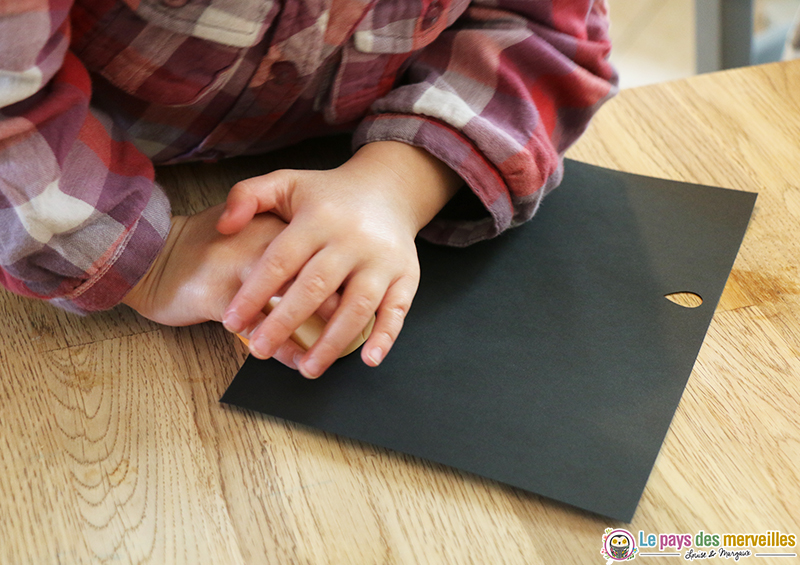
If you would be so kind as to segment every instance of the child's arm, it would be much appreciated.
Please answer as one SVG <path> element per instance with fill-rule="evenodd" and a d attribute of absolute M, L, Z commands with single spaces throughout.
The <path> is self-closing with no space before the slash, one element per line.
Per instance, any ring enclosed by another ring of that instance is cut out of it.
<path fill-rule="evenodd" d="M 432 242 L 461 246 L 494 236 L 531 218 L 545 194 L 559 184 L 562 172 L 561 157 L 588 125 L 593 113 L 616 92 L 616 74 L 608 60 L 611 47 L 606 0 L 484 0 L 454 1 L 423 4 L 421 19 L 411 37 L 401 34 L 408 26 L 380 27 L 356 38 L 354 49 L 379 55 L 402 52 L 410 46 L 425 45 L 407 62 L 407 70 L 388 93 L 370 105 L 370 112 L 355 131 L 354 147 L 387 139 L 422 147 L 460 174 L 484 209 L 483 217 L 438 217 L 419 234 Z M 384 22 L 399 3 L 378 1 L 371 21 Z M 358 52 L 352 59 L 360 61 L 367 55 Z M 350 73 L 357 78 L 357 66 Z"/>
<path fill-rule="evenodd" d="M 299 368 L 307 376 L 319 376 L 377 308 L 379 317 L 373 335 L 361 353 L 367 364 L 378 365 L 396 338 L 420 277 L 412 238 L 417 232 L 437 242 L 464 245 L 492 236 L 531 217 L 544 194 L 560 182 L 562 154 L 585 128 L 593 112 L 615 91 L 615 74 L 607 60 L 610 48 L 605 0 L 558 0 L 522 3 L 515 0 L 473 0 L 456 19 L 448 13 L 438 14 L 432 2 L 411 39 L 381 29 L 362 31 L 352 49 L 391 54 L 437 38 L 412 56 L 406 71 L 389 93 L 375 102 L 355 134 L 354 145 L 362 149 L 344 166 L 329 172 L 284 171 L 242 183 L 233 191 L 228 204 L 232 216 L 225 217 L 218 228 L 225 233 L 238 229 L 259 210 L 274 210 L 291 224 L 272 245 L 229 308 L 224 324 L 234 331 L 247 324 L 282 283 L 297 278 L 281 308 L 269 315 L 250 347 L 257 356 L 268 357 L 317 304 L 344 283 L 344 300 L 320 341 L 304 358 Z M 453 192 L 461 177 L 487 210 L 483 218 L 466 221 L 431 220 Z M 378 2 L 370 22 L 394 17 L 395 2 Z M 344 77 L 358 74 L 358 66 L 342 71 Z M 347 97 L 337 109 L 346 113 Z M 465 4 L 452 2 L 449 10 Z"/>
<path fill-rule="evenodd" d="M 155 184 L 152 163 L 130 143 L 108 118 L 90 108 L 91 91 L 90 76 L 80 61 L 70 51 L 70 2 L 49 2 L 45 0 L 8 0 L 0 3 L 0 199 L 4 215 L 0 224 L 0 283 L 13 292 L 49 301 L 68 310 L 83 313 L 110 308 L 117 304 L 143 274 L 162 248 L 170 224 L 169 201 Z"/>
<path fill-rule="evenodd" d="M 420 278 L 413 240 L 417 232 L 437 242 L 462 245 L 493 236 L 531 217 L 544 194 L 560 182 L 562 154 L 584 129 L 595 109 L 615 91 L 615 74 L 607 60 L 610 48 L 605 0 L 522 2 L 514 0 L 474 0 L 463 11 L 464 2 L 452 2 L 447 10 L 461 9 L 461 14 L 441 12 L 442 4 L 431 2 L 410 38 L 383 28 L 362 30 L 351 48 L 375 54 L 401 53 L 411 45 L 426 44 L 410 60 L 406 72 L 384 97 L 374 102 L 355 135 L 356 156 L 344 166 L 329 172 L 283 171 L 241 183 L 228 198 L 229 213 L 218 226 L 225 234 L 237 230 L 260 210 L 274 210 L 291 225 L 271 246 L 232 303 L 223 322 L 234 332 L 246 325 L 283 283 L 297 277 L 281 307 L 270 314 L 251 342 L 251 352 L 267 358 L 317 305 L 344 283 L 344 301 L 318 343 L 299 365 L 305 376 L 318 376 L 360 329 L 374 310 L 379 310 L 374 333 L 361 352 L 366 363 L 377 365 L 396 339 Z M 449 222 L 441 218 L 428 224 L 458 186 L 461 177 L 487 210 L 480 220 Z M 370 21 L 381 22 L 395 18 L 396 2 L 376 2 Z M 359 67 L 340 71 L 356 85 Z M 335 109 L 347 115 L 347 96 Z"/>
<path fill-rule="evenodd" d="M 280 171 L 241 182 L 232 189 L 217 229 L 227 234 L 240 232 L 257 213 L 272 211 L 290 224 L 270 245 L 256 266 L 251 270 L 224 317 L 225 326 L 236 333 L 254 325 L 270 297 L 291 282 L 281 301 L 249 339 L 252 354 L 267 359 L 284 345 L 292 332 L 342 286 L 342 299 L 320 339 L 303 358 L 298 367 L 306 377 L 320 376 L 377 311 L 377 319 L 371 336 L 362 348 L 362 360 L 373 366 L 379 364 L 391 348 L 400 331 L 418 285 L 419 269 L 414 241 L 417 233 L 447 202 L 462 183 L 456 174 L 422 149 L 391 141 L 366 145 L 341 167 L 330 171 Z"/>

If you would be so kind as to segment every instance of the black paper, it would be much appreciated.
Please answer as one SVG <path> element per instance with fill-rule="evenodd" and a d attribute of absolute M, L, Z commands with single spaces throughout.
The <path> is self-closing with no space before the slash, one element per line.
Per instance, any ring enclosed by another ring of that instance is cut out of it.
<path fill-rule="evenodd" d="M 620 520 L 631 520 L 687 381 L 749 221 L 756 194 L 638 176 L 567 161 L 564 184 L 545 199 L 535 219 L 494 239 L 461 250 L 418 242 L 422 276 L 419 290 L 398 342 L 379 368 L 365 367 L 357 353 L 338 361 L 321 379 L 310 381 L 275 361 L 248 358 L 221 401 L 446 464 Z M 702 306 L 690 309 L 668 301 L 665 294 L 687 290 L 703 297 Z"/>

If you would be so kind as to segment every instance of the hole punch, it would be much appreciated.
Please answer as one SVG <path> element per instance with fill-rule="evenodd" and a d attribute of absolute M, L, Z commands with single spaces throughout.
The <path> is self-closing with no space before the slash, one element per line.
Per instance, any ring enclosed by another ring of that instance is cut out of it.
<path fill-rule="evenodd" d="M 702 297 L 696 293 L 683 291 L 682 292 L 669 293 L 663 296 L 670 301 L 680 306 L 687 308 L 696 308 L 702 305 L 703 301 Z"/>

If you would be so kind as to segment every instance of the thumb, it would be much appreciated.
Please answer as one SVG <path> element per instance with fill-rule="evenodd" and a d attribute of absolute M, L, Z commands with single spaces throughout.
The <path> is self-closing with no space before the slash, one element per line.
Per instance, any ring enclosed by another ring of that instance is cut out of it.
<path fill-rule="evenodd" d="M 287 195 L 294 183 L 294 178 L 290 171 L 283 170 L 244 180 L 238 183 L 231 188 L 222 213 L 217 223 L 217 230 L 224 235 L 229 235 L 241 231 L 256 214 L 272 211 L 287 222 L 292 218 L 285 217 L 287 208 Z"/>

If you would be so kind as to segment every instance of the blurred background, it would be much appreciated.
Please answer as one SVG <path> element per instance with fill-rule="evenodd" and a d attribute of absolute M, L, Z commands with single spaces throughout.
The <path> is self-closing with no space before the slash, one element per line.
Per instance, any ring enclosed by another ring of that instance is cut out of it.
<path fill-rule="evenodd" d="M 608 0 L 611 12 L 611 32 L 613 47 L 611 59 L 619 71 L 622 89 L 687 77 L 696 74 L 698 52 L 696 34 L 698 15 L 704 32 L 699 43 L 707 61 L 713 46 L 715 32 L 725 27 L 724 20 L 736 35 L 736 44 L 742 46 L 748 38 L 751 42 L 750 64 L 779 60 L 782 54 L 786 37 L 800 8 L 800 0 Z M 728 2 L 727 7 L 746 6 L 751 13 L 726 15 L 727 20 L 718 15 L 724 2 Z M 701 64 L 702 70 L 712 70 L 707 62 Z M 743 26 L 752 28 L 747 31 Z"/>

